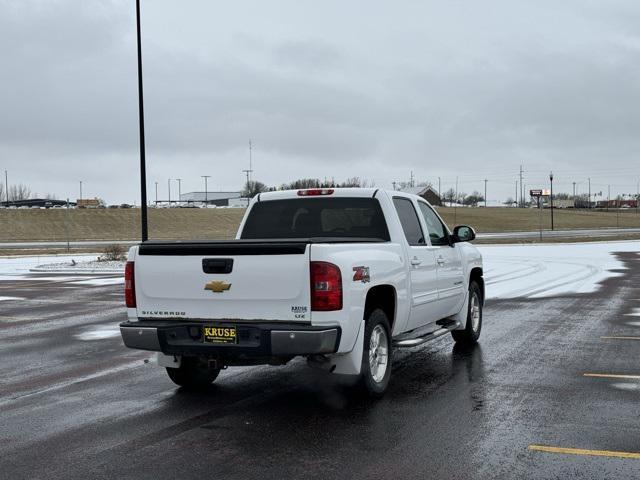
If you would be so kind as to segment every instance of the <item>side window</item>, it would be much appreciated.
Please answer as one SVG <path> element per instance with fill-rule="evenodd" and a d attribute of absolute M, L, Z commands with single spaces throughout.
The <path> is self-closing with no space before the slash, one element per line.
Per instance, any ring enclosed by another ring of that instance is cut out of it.
<path fill-rule="evenodd" d="M 425 220 L 432 245 L 436 246 L 447 245 L 449 244 L 448 239 L 448 233 L 446 228 L 434 211 L 426 204 L 422 202 L 418 202 L 422 214 Z"/>
<path fill-rule="evenodd" d="M 424 235 L 421 228 L 417 213 L 412 202 L 408 199 L 399 197 L 395 197 L 393 200 L 394 205 L 398 214 L 405 236 L 409 245 L 425 245 L 425 240 Z"/>

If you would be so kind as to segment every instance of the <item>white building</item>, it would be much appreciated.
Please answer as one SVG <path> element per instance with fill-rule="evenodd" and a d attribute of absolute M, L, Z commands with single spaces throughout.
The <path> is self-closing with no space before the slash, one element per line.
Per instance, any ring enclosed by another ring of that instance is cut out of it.
<path fill-rule="evenodd" d="M 183 202 L 198 204 L 205 204 L 205 200 L 208 205 L 225 206 L 239 206 L 238 203 L 242 202 L 241 192 L 237 191 L 215 192 L 207 192 L 202 191 L 198 192 L 194 192 L 184 193 L 180 195 L 180 201 Z"/>

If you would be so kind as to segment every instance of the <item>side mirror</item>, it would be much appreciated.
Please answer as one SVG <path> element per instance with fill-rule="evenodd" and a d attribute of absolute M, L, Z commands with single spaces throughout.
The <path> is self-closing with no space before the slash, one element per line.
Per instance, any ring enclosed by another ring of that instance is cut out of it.
<path fill-rule="evenodd" d="M 475 231 L 472 227 L 464 225 L 460 225 L 455 227 L 453 231 L 453 235 L 452 235 L 454 243 L 464 242 L 468 242 L 473 241 L 476 237 Z"/>

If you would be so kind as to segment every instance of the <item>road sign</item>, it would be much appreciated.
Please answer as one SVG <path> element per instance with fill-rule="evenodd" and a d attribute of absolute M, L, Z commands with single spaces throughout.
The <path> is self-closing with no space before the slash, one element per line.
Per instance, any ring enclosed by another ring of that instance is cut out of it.
<path fill-rule="evenodd" d="M 538 197 L 543 195 L 543 190 L 539 189 L 533 190 L 534 189 L 530 190 L 530 196 L 534 197 Z"/>

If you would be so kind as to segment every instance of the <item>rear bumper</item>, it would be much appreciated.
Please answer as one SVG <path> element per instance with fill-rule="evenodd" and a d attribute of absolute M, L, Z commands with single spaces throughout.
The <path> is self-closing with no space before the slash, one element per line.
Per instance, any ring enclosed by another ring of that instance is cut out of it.
<path fill-rule="evenodd" d="M 288 357 L 299 355 L 326 354 L 337 352 L 341 334 L 340 327 L 315 327 L 299 324 L 261 323 L 205 322 L 177 321 L 148 321 L 128 321 L 120 324 L 120 330 L 125 345 L 130 348 L 161 352 L 167 355 L 203 355 L 220 358 Z M 238 342 L 234 344 L 203 343 L 202 329 L 206 326 L 236 326 Z"/>

